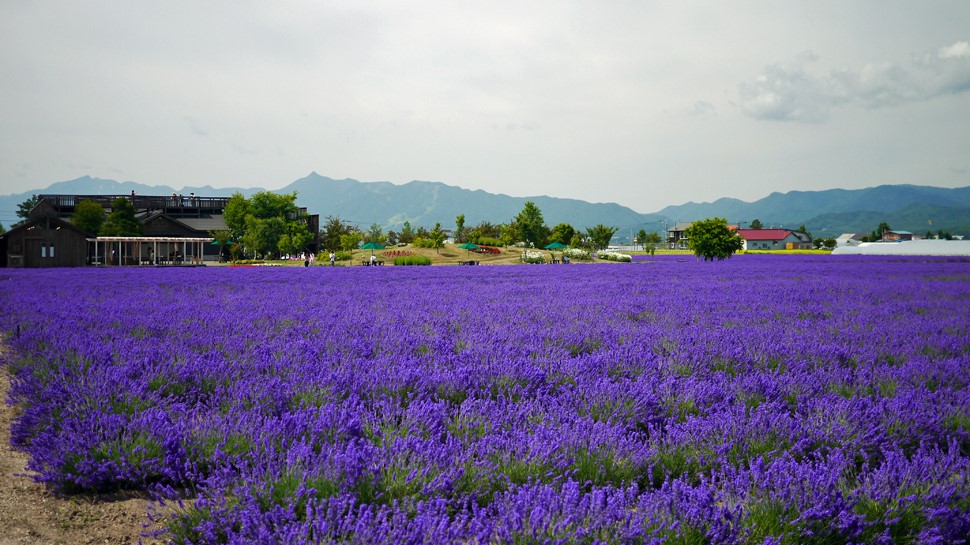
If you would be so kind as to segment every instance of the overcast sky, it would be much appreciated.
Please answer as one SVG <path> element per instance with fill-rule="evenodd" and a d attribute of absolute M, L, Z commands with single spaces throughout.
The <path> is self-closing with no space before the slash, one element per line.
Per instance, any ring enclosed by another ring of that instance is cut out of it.
<path fill-rule="evenodd" d="M 621 204 L 651 213 L 668 205 L 736 197 L 751 202 L 776 191 L 858 188 L 903 183 L 949 187 L 970 186 L 970 4 L 967 0 L 657 1 L 282 1 L 56 1 L 2 0 L 0 8 L 0 194 L 20 193 L 84 175 L 150 184 L 261 187 L 277 189 L 313 171 L 329 177 L 400 183 L 421 179 L 516 196 L 547 195 Z"/>

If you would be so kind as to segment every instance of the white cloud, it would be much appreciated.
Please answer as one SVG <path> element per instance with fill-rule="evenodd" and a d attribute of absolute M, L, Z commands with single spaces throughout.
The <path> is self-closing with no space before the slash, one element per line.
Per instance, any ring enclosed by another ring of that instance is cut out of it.
<path fill-rule="evenodd" d="M 970 56 L 970 42 L 962 41 L 942 48 L 938 51 L 939 58 L 944 59 L 959 57 L 966 57 Z"/>
<path fill-rule="evenodd" d="M 809 69 L 809 65 L 818 60 L 818 56 L 811 52 L 800 54 L 795 62 L 787 65 L 777 64 L 766 67 L 763 73 L 751 82 L 742 83 L 739 87 L 741 109 L 749 116 L 759 119 L 788 121 L 817 122 L 827 119 L 833 109 L 843 106 L 857 105 L 868 108 L 880 108 L 927 100 L 940 96 L 958 94 L 970 91 L 970 42 L 957 42 L 939 49 L 936 54 L 927 54 L 902 61 L 888 61 L 865 64 L 861 67 L 836 69 L 824 75 L 815 75 Z"/>

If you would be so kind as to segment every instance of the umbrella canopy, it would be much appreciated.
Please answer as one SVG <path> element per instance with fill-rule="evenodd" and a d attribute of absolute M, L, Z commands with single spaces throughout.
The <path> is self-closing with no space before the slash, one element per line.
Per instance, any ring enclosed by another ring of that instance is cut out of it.
<path fill-rule="evenodd" d="M 567 246 L 557 241 L 555 241 L 545 246 L 544 248 L 548 250 L 557 250 L 567 248 Z"/>
<path fill-rule="evenodd" d="M 475 244 L 470 242 L 466 242 L 458 246 L 458 248 L 466 249 L 466 254 L 468 254 L 470 250 L 479 248 L 479 246 Z"/>
<path fill-rule="evenodd" d="M 360 248 L 366 250 L 371 250 L 372 254 L 374 250 L 384 249 L 385 247 L 379 243 L 371 241 L 365 244 Z"/>

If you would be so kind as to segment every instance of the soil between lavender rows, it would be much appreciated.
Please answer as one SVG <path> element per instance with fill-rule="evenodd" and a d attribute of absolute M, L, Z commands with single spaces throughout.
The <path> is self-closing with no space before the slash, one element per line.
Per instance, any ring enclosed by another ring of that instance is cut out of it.
<path fill-rule="evenodd" d="M 25 453 L 11 446 L 10 439 L 11 425 L 17 414 L 17 408 L 9 404 L 10 378 L 7 368 L 0 367 L 0 471 L 0 545 L 56 545 L 93 544 L 134 545 L 140 542 L 146 545 L 166 543 L 164 539 L 144 537 L 144 533 L 159 529 L 157 525 L 149 527 L 148 509 L 152 502 L 143 495 L 128 494 L 60 496 L 34 480 L 26 469 L 28 458 Z"/>

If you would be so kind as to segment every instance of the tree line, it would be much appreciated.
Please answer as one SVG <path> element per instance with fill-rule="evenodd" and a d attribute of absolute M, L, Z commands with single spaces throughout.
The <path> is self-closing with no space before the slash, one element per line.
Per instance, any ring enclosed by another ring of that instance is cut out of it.
<path fill-rule="evenodd" d="M 455 229 L 450 232 L 453 242 L 457 244 L 470 243 L 487 246 L 507 246 L 520 245 L 533 248 L 543 248 L 550 243 L 557 242 L 566 246 L 596 249 L 605 249 L 618 229 L 600 224 L 582 231 L 565 222 L 551 227 L 546 223 L 538 206 L 529 200 L 520 212 L 506 223 L 495 223 L 485 220 L 474 226 L 467 226 L 464 213 L 456 216 Z M 375 242 L 384 245 L 411 244 L 416 246 L 440 249 L 450 234 L 437 222 L 431 230 L 421 226 L 414 227 L 409 221 L 405 221 L 399 230 L 383 230 L 381 226 L 373 224 L 365 230 L 334 216 L 328 216 L 320 232 L 320 249 L 349 251 L 355 249 L 362 243 Z M 658 243 L 661 237 L 653 233 Z M 644 233 L 642 238 L 647 239 L 648 235 Z"/>
<path fill-rule="evenodd" d="M 467 242 L 489 246 L 520 246 L 542 248 L 555 241 L 565 246 L 598 250 L 606 248 L 618 228 L 601 224 L 581 230 L 564 221 L 550 227 L 544 220 L 542 212 L 534 202 L 528 200 L 520 212 L 506 223 L 495 223 L 484 220 L 474 226 L 467 225 L 465 215 L 460 213 L 455 220 L 455 229 L 449 232 L 438 221 L 431 229 L 405 221 L 399 230 L 385 230 L 376 223 L 365 229 L 336 216 L 328 216 L 318 234 L 320 251 L 351 251 L 370 241 L 384 245 L 411 244 L 422 247 L 441 249 L 450 234 L 456 245 Z M 234 259 L 249 257 L 275 257 L 300 254 L 308 250 L 314 238 L 308 227 L 307 217 L 296 204 L 297 193 L 281 194 L 264 191 L 247 198 L 237 192 L 230 197 L 223 212 L 227 228 L 208 233 Z M 101 236 L 142 236 L 143 228 L 129 199 L 120 196 L 112 202 L 109 213 L 95 200 L 83 200 L 77 203 L 70 221 L 83 231 Z M 662 242 L 660 234 L 641 229 L 637 234 L 637 242 L 645 246 Z M 19 205 L 17 215 L 25 222 L 39 198 L 34 195 Z"/>

